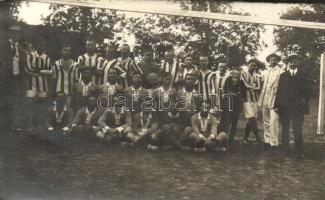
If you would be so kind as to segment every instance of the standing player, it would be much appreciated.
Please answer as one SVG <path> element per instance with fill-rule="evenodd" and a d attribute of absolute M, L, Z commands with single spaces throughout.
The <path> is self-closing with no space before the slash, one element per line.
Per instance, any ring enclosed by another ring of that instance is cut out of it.
<path fill-rule="evenodd" d="M 215 73 L 208 68 L 209 63 L 208 56 L 206 55 L 201 55 L 200 58 L 200 69 L 198 72 L 198 86 L 199 92 L 202 97 L 203 101 L 207 102 L 213 106 L 214 107 L 218 105 L 219 105 L 219 103 L 216 99 L 215 101 L 216 97 L 217 93 L 215 87 Z M 211 96 L 214 100 L 214 101 L 211 101 Z M 214 104 L 211 104 L 211 102 L 214 102 Z"/>
<path fill-rule="evenodd" d="M 143 74 L 141 70 L 135 62 L 130 56 L 130 46 L 127 44 L 122 44 L 120 48 L 120 57 L 116 59 L 124 72 L 121 76 L 125 79 L 124 87 L 129 87 L 131 84 L 131 77 L 134 72 L 137 72 Z"/>
<path fill-rule="evenodd" d="M 243 97 L 244 101 L 243 106 L 243 111 L 246 119 L 247 119 L 243 144 L 249 144 L 248 138 L 251 131 L 253 132 L 258 143 L 260 144 L 262 143 L 260 139 L 258 134 L 257 119 L 257 90 L 259 90 L 259 78 L 256 74 L 255 75 L 257 66 L 259 63 L 259 61 L 255 59 L 250 59 L 247 63 L 248 67 L 248 71 L 242 71 L 241 78 L 243 82 Z"/>
<path fill-rule="evenodd" d="M 192 56 L 190 54 L 186 54 L 184 58 L 184 65 L 182 65 L 180 72 L 178 74 L 177 89 L 180 89 L 184 87 L 185 83 L 185 78 L 187 75 L 188 74 L 196 74 L 196 73 L 198 70 L 198 66 L 193 65 L 192 60 Z"/>
<path fill-rule="evenodd" d="M 146 89 L 152 89 L 152 86 L 148 80 L 147 76 L 152 73 L 155 73 L 160 75 L 163 73 L 162 69 L 159 68 L 157 64 L 157 63 L 154 62 L 153 58 L 153 54 L 151 50 L 149 50 L 144 53 L 143 60 L 142 62 L 138 63 L 138 65 L 143 73 L 143 81 L 142 86 Z"/>
<path fill-rule="evenodd" d="M 278 147 L 278 128 L 279 118 L 277 113 L 273 110 L 274 105 L 275 97 L 277 91 L 278 83 L 280 75 L 283 71 L 279 65 L 277 64 L 280 60 L 280 56 L 274 53 L 268 55 L 266 59 L 269 64 L 269 67 L 263 77 L 264 81 L 258 103 L 262 109 L 264 128 L 264 138 L 265 144 L 269 145 L 272 147 Z"/>
<path fill-rule="evenodd" d="M 78 59 L 79 68 L 79 72 L 82 73 L 82 71 L 86 69 L 91 70 L 92 74 L 92 82 L 98 84 L 100 75 L 101 75 L 102 70 L 97 70 L 98 64 L 101 62 L 102 58 L 97 54 L 96 53 L 96 45 L 94 40 L 90 39 L 89 38 L 86 42 L 86 51 L 88 51 L 84 54 L 79 56 Z"/>
<path fill-rule="evenodd" d="M 99 66 L 97 68 L 101 70 L 102 72 L 99 79 L 99 85 L 107 83 L 109 78 L 108 77 L 109 70 L 112 68 L 116 68 L 118 71 L 118 76 L 119 76 L 124 73 L 124 72 L 118 62 L 115 55 L 116 55 L 116 51 L 115 47 L 111 44 L 107 46 L 106 51 L 106 58 L 101 60 L 101 62 L 99 62 Z M 119 79 L 118 81 L 120 81 Z"/>
<path fill-rule="evenodd" d="M 71 59 L 71 46 L 66 44 L 62 46 L 61 51 L 61 59 L 55 62 L 53 66 L 55 79 L 55 93 L 62 92 L 66 95 L 67 105 L 70 106 L 71 104 L 71 97 L 73 89 L 74 83 L 78 81 L 78 73 L 79 75 L 77 64 L 74 60 Z"/>
<path fill-rule="evenodd" d="M 236 69 L 234 69 L 230 72 L 230 76 L 228 76 L 225 82 L 224 89 L 223 93 L 224 91 L 225 98 L 229 101 L 225 101 L 225 105 L 224 106 L 227 112 L 225 122 L 227 122 L 224 127 L 229 137 L 229 143 L 231 144 L 234 140 L 237 129 L 237 123 L 239 119 L 240 114 L 242 105 L 242 96 L 243 84 L 241 79 L 240 81 L 240 71 Z"/>
<path fill-rule="evenodd" d="M 27 48 L 28 46 L 28 42 L 26 37 L 23 36 L 19 39 L 18 43 L 14 43 L 14 42 L 10 40 L 11 53 L 12 76 L 10 77 L 11 83 L 11 91 L 13 92 L 14 102 L 14 106 L 11 121 L 11 129 L 16 132 L 23 130 L 23 125 L 24 117 L 26 114 L 22 112 L 24 103 L 24 98 L 26 89 L 25 84 L 26 86 L 26 76 L 25 72 L 26 60 L 28 52 Z"/>
<path fill-rule="evenodd" d="M 174 52 L 171 50 L 165 52 L 165 56 L 164 59 L 161 64 L 160 68 L 165 72 L 170 73 L 172 77 L 171 78 L 170 87 L 172 88 L 176 88 L 177 90 L 177 86 L 176 82 L 178 81 L 179 70 L 180 71 L 183 65 L 183 64 L 176 60 L 175 57 Z M 181 78 L 181 75 L 180 76 Z"/>
<path fill-rule="evenodd" d="M 227 117 L 227 115 L 229 111 L 226 105 L 230 99 L 227 97 L 224 98 L 224 88 L 225 82 L 228 76 L 229 76 L 227 68 L 227 63 L 224 61 L 223 61 L 219 63 L 218 68 L 219 69 L 215 72 L 216 74 L 216 84 L 215 88 L 219 98 L 216 100 L 220 102 L 220 131 L 227 132 L 226 128 L 228 124 Z"/>
<path fill-rule="evenodd" d="M 33 127 L 32 126 L 33 121 L 36 114 L 37 119 L 35 120 L 40 124 L 44 124 L 44 119 L 46 119 L 45 114 L 47 113 L 48 105 L 48 80 L 51 75 L 52 77 L 53 71 L 51 67 L 51 62 L 50 58 L 46 55 L 45 51 L 46 47 L 46 40 L 43 38 L 38 38 L 36 42 L 36 51 L 27 54 L 27 64 L 26 68 L 27 78 L 27 89 L 26 96 L 29 102 L 29 108 L 32 108 L 27 112 L 31 115 L 28 118 L 29 123 L 28 124 L 28 128 L 30 131 Z"/>

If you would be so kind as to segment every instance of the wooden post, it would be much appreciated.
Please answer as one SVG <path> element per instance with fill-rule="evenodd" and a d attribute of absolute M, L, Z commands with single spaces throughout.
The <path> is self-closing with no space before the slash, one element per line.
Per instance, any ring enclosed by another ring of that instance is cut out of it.
<path fill-rule="evenodd" d="M 319 98 L 319 104 L 318 117 L 317 134 L 324 134 L 325 128 L 325 53 L 323 53 L 322 55 L 321 53 L 320 68 L 320 79 Z"/>

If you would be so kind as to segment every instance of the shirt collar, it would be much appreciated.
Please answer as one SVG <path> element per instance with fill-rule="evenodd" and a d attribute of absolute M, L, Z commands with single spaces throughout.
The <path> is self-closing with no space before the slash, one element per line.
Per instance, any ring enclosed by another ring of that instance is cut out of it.
<path fill-rule="evenodd" d="M 290 69 L 289 67 L 289 71 L 292 75 L 292 73 L 296 74 L 298 70 L 297 68 L 295 69 Z"/>
<path fill-rule="evenodd" d="M 198 118 L 200 120 L 202 120 L 201 112 L 200 111 Z M 208 112 L 208 115 L 206 119 L 210 120 L 210 114 Z"/>
<path fill-rule="evenodd" d="M 88 107 L 86 107 L 86 109 L 85 113 L 88 114 L 90 113 L 90 111 L 89 112 Z M 97 109 L 98 108 L 94 108 L 94 109 L 91 113 L 94 113 Z"/>
<path fill-rule="evenodd" d="M 91 81 L 87 84 L 85 84 L 83 80 L 81 82 L 83 86 L 90 86 L 91 85 Z"/>
<path fill-rule="evenodd" d="M 178 111 L 176 115 L 172 115 L 172 113 L 170 112 L 168 112 L 168 116 L 172 118 L 176 118 L 179 117 L 180 114 L 179 113 Z"/>

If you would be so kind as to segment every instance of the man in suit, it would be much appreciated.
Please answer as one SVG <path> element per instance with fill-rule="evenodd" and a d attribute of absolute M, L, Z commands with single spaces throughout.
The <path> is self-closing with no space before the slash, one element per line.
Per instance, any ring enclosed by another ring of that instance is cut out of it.
<path fill-rule="evenodd" d="M 241 110 L 242 105 L 243 105 L 242 101 L 243 85 L 242 80 L 240 80 L 240 71 L 236 69 L 233 69 L 230 73 L 225 82 L 223 90 L 224 96 L 225 100 L 226 99 L 225 103 L 224 108 L 227 114 L 226 113 L 225 128 L 229 136 L 229 141 L 230 145 L 234 140 L 237 129 L 237 125 L 239 118 Z"/>
<path fill-rule="evenodd" d="M 258 104 L 262 109 L 264 129 L 264 141 L 266 145 L 269 145 L 274 148 L 278 146 L 278 115 L 273 109 L 275 97 L 277 90 L 280 74 L 284 72 L 278 64 L 280 60 L 280 56 L 274 53 L 272 53 L 266 57 L 267 62 L 269 63 L 269 67 L 264 74 L 263 78 L 264 82 L 262 88 L 261 93 L 259 96 Z"/>
<path fill-rule="evenodd" d="M 308 102 L 310 95 L 310 82 L 308 79 L 308 74 L 301 68 L 299 55 L 293 54 L 287 57 L 288 66 L 288 70 L 280 75 L 274 106 L 275 111 L 278 113 L 282 122 L 282 137 L 283 149 L 285 152 L 289 151 L 289 136 L 290 122 L 292 122 L 295 144 L 297 156 L 300 159 L 304 157 L 303 150 L 303 131 L 304 115 L 308 113 Z"/>

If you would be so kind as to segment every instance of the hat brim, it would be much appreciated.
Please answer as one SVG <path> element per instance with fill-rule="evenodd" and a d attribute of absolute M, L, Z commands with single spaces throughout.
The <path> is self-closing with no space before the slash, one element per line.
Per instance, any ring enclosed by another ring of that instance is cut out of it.
<path fill-rule="evenodd" d="M 281 59 L 281 57 L 273 53 L 274 54 L 271 54 L 266 57 L 266 61 L 269 62 L 271 61 L 269 60 L 273 57 L 275 57 L 277 60 L 278 63 Z"/>
<path fill-rule="evenodd" d="M 300 57 L 297 55 L 291 55 L 287 57 L 287 61 L 292 61 L 290 60 L 296 59 L 300 60 Z"/>

